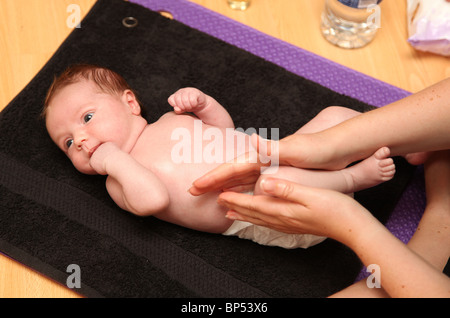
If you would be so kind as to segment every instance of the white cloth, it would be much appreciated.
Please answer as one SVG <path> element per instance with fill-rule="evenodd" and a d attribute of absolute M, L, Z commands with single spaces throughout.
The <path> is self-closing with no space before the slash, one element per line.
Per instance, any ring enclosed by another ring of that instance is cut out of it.
<path fill-rule="evenodd" d="M 276 246 L 288 249 L 301 248 L 306 248 L 320 243 L 327 238 L 309 234 L 289 234 L 277 231 L 266 227 L 255 225 L 251 223 L 236 220 L 228 229 L 223 235 L 232 236 L 237 236 L 241 238 L 251 240 L 262 245 L 272 246 Z"/>

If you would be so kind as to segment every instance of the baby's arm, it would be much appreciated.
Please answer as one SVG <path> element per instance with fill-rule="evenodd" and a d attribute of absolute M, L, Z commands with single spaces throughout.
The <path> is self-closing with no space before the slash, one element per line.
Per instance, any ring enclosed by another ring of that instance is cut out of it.
<path fill-rule="evenodd" d="M 169 97 L 168 102 L 174 109 L 175 113 L 180 114 L 187 112 L 192 112 L 206 124 L 219 127 L 228 128 L 234 128 L 234 124 L 232 118 L 222 105 L 219 104 L 216 100 L 197 89 L 188 87 L 179 90 Z"/>
<path fill-rule="evenodd" d="M 119 207 L 140 216 L 146 216 L 158 213 L 165 209 L 169 203 L 169 198 L 167 190 L 164 184 L 151 171 L 140 164 L 132 157 L 118 148 L 115 144 L 109 142 L 102 145 L 95 151 L 90 160 L 91 166 L 100 174 L 109 176 L 106 183 L 107 189 L 111 197 Z"/>

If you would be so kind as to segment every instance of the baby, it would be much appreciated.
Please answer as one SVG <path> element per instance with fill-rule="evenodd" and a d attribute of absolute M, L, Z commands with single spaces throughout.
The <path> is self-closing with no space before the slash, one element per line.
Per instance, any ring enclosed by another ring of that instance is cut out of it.
<path fill-rule="evenodd" d="M 218 193 L 208 193 L 201 196 L 192 196 L 188 191 L 193 181 L 227 160 L 231 152 L 233 158 L 251 151 L 250 135 L 235 130 L 229 114 L 215 99 L 194 88 L 184 88 L 169 97 L 168 101 L 174 111 L 165 114 L 150 125 L 141 115 L 141 108 L 135 94 L 122 77 L 111 70 L 89 65 L 76 65 L 68 69 L 54 81 L 48 92 L 43 112 L 49 135 L 59 148 L 69 157 L 76 169 L 83 173 L 107 175 L 106 186 L 109 194 L 119 207 L 140 216 L 152 215 L 162 220 L 200 231 L 230 235 L 251 239 L 261 244 L 281 246 L 287 248 L 308 247 L 326 239 L 309 235 L 296 235 L 281 233 L 247 223 L 225 219 L 226 209 L 217 203 Z M 345 193 L 350 193 L 376 185 L 393 177 L 395 168 L 387 148 L 381 148 L 371 157 L 351 167 L 338 171 L 308 170 L 282 166 L 269 168 L 266 172 L 274 172 L 275 176 L 311 186 L 328 188 Z M 352 110 L 340 107 L 330 107 L 322 112 L 296 133 L 306 133 L 322 130 L 358 114 Z M 203 136 L 212 130 L 216 139 L 222 136 L 222 140 L 216 140 L 212 151 L 210 139 L 194 140 L 194 135 L 199 133 Z M 222 160 L 206 160 L 195 151 L 209 148 L 215 158 L 222 156 Z M 266 176 L 262 174 L 254 189 L 254 195 L 264 194 L 257 184 Z M 195 161 L 180 161 L 178 157 L 191 158 L 197 156 Z M 180 136 L 183 136 L 184 146 L 180 148 Z M 237 137 L 247 142 L 236 144 Z"/>

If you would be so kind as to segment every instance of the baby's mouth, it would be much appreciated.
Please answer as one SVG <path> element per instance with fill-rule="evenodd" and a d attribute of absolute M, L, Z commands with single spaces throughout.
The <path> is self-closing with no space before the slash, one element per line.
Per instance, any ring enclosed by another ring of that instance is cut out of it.
<path fill-rule="evenodd" d="M 91 158 L 94 153 L 98 148 L 101 144 L 98 144 L 98 145 L 94 147 L 89 150 L 89 158 Z"/>

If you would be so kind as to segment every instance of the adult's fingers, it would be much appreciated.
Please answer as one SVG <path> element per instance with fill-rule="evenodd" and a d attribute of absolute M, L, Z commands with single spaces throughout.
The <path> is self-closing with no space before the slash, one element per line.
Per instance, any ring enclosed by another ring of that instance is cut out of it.
<path fill-rule="evenodd" d="M 219 195 L 218 203 L 230 209 L 227 214 L 227 218 L 250 222 L 254 224 L 264 226 L 288 233 L 303 233 L 301 225 L 292 225 L 292 220 L 287 220 L 282 211 L 290 211 L 294 209 L 301 215 L 303 207 L 293 203 L 276 198 L 263 195 L 249 195 L 240 193 L 226 192 Z"/>
<path fill-rule="evenodd" d="M 255 183 L 259 176 L 262 168 L 265 165 L 259 161 L 258 156 L 256 152 L 249 152 L 235 159 L 231 162 L 225 163 L 219 166 L 193 182 L 193 186 L 188 191 L 193 195 L 200 195 L 210 191 L 215 191 L 233 187 L 245 184 Z"/>
<path fill-rule="evenodd" d="M 233 210 L 229 210 L 226 215 L 227 218 L 234 220 L 238 220 L 269 228 L 282 232 L 290 234 L 307 234 L 306 232 L 304 233 L 297 227 L 293 230 L 291 226 L 287 226 L 277 218 L 268 216 L 266 215 L 261 218 L 255 217 L 251 217 Z"/>
<path fill-rule="evenodd" d="M 261 188 L 269 195 L 249 195 L 241 193 L 225 192 L 219 195 L 218 202 L 233 210 L 240 209 L 248 216 L 264 215 L 277 216 L 289 216 L 290 218 L 293 209 L 307 208 L 310 204 L 309 203 L 322 198 L 324 193 L 330 190 L 312 188 L 282 179 L 266 178 L 260 184 Z"/>
<path fill-rule="evenodd" d="M 251 151 L 234 159 L 231 161 L 223 164 L 194 181 L 192 186 L 188 191 L 193 195 L 197 196 L 208 192 L 221 190 L 255 182 L 266 167 L 278 165 L 279 161 L 279 149 L 278 142 L 266 140 L 255 134 L 251 138 L 251 142 L 257 151 Z M 283 149 L 289 148 L 289 144 L 283 144 Z M 287 150 L 282 151 L 286 153 L 291 153 Z"/>
<path fill-rule="evenodd" d="M 253 191 L 255 186 L 255 182 L 247 183 L 243 182 L 242 184 L 236 186 L 224 187 L 223 190 L 225 192 L 231 192 L 248 193 Z"/>
<path fill-rule="evenodd" d="M 238 166 L 230 164 L 223 164 L 207 174 L 194 181 L 193 185 L 189 190 L 190 193 L 195 196 L 201 195 L 208 192 L 224 190 L 251 184 L 255 184 L 260 175 L 256 168 L 252 166 L 255 164 L 239 164 Z"/>
<path fill-rule="evenodd" d="M 281 179 L 271 178 L 266 178 L 261 181 L 260 185 L 263 190 L 268 194 L 275 196 L 281 199 L 300 204 L 305 206 L 309 205 L 309 202 L 313 202 L 313 200 L 323 199 L 324 195 L 323 192 L 327 192 L 329 190 L 322 189 L 318 189 L 310 187 L 304 186 L 300 184 L 285 180 Z"/>
<path fill-rule="evenodd" d="M 272 165 L 275 165 L 279 163 L 278 157 L 279 159 L 278 141 L 265 139 L 256 134 L 252 134 L 251 139 L 250 139 L 253 146 L 258 152 L 260 161 L 267 164 L 271 162 Z"/>

